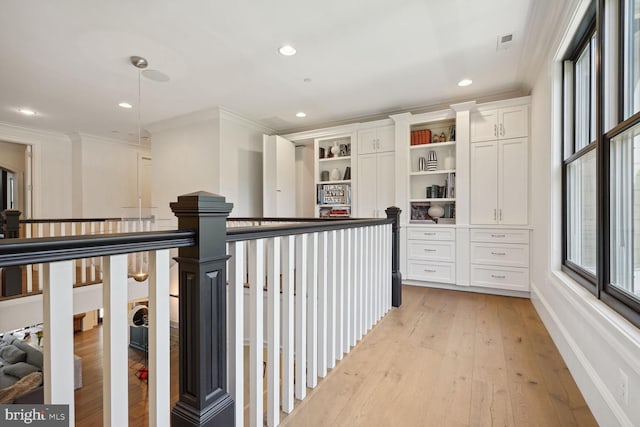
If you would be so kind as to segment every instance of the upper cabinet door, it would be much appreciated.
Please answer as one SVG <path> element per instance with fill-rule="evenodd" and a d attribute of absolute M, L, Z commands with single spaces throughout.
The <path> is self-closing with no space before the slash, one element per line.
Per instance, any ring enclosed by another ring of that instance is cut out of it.
<path fill-rule="evenodd" d="M 472 112 L 470 118 L 470 136 L 471 142 L 479 142 L 483 141 L 494 140 L 498 138 L 498 110 L 486 110 L 484 111 Z"/>
<path fill-rule="evenodd" d="M 369 129 L 358 131 L 358 154 L 369 154 L 377 152 L 376 141 L 377 137 L 376 128 Z"/>
<path fill-rule="evenodd" d="M 390 152 L 395 151 L 395 126 L 385 126 L 377 128 L 377 151 L 382 152 Z"/>
<path fill-rule="evenodd" d="M 528 106 L 516 106 L 514 107 L 499 109 L 499 123 L 498 134 L 500 139 L 525 137 L 528 136 Z"/>

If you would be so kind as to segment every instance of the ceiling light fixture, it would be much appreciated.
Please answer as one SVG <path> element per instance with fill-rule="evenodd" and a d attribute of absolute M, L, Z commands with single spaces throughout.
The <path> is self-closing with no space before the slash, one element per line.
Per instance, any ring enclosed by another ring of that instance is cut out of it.
<path fill-rule="evenodd" d="M 291 56 L 295 55 L 297 51 L 296 50 L 293 46 L 289 45 L 283 45 L 283 46 L 279 48 L 279 53 L 282 55 L 287 56 Z"/>
<path fill-rule="evenodd" d="M 302 112 L 298 112 L 297 114 L 296 112 L 296 117 L 301 118 L 303 118 L 307 116 L 306 113 Z"/>
<path fill-rule="evenodd" d="M 121 107 L 127 109 L 131 109 L 132 107 L 132 105 L 126 102 L 122 102 L 118 104 Z"/>
<path fill-rule="evenodd" d="M 24 108 L 20 108 L 19 110 L 18 108 L 18 112 L 24 115 L 28 116 L 32 116 L 36 115 L 36 112 L 32 110 Z"/>
<path fill-rule="evenodd" d="M 463 79 L 458 82 L 458 86 L 463 87 L 464 87 L 468 86 L 472 84 L 472 80 L 470 79 Z"/>

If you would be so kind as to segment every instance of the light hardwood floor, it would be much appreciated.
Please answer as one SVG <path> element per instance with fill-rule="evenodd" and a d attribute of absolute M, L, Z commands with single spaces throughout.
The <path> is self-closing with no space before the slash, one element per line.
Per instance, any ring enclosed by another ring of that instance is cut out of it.
<path fill-rule="evenodd" d="M 283 426 L 540 426 L 597 426 L 594 419 L 566 366 L 529 300 L 404 286 L 403 307 L 393 310 L 312 390 L 290 415 L 282 414 Z M 102 425 L 102 408 L 101 327 L 76 335 L 76 353 L 83 358 L 83 388 L 76 391 L 76 422 L 77 426 Z M 139 353 L 131 349 L 129 400 L 131 426 L 147 425 L 148 400 L 146 396 L 146 384 L 135 377 Z M 177 399 L 177 351 L 171 351 L 171 403 Z M 177 349 L 176 341 L 172 339 L 172 349 Z"/>

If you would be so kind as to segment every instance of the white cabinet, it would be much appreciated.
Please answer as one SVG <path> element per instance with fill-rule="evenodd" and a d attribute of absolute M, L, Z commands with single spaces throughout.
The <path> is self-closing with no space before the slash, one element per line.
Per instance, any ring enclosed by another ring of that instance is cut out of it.
<path fill-rule="evenodd" d="M 456 267 L 455 229 L 430 226 L 409 226 L 407 233 L 407 279 L 414 280 L 433 282 L 454 284 Z"/>
<path fill-rule="evenodd" d="M 295 147 L 293 143 L 279 136 L 271 136 L 263 135 L 263 217 L 296 217 L 295 178 Z"/>
<path fill-rule="evenodd" d="M 470 138 L 472 142 L 478 142 L 499 139 L 518 138 L 528 136 L 528 106 L 523 105 L 496 109 L 491 109 L 481 110 L 471 113 L 470 124 Z"/>
<path fill-rule="evenodd" d="M 529 291 L 529 230 L 521 229 L 472 229 L 470 235 L 470 281 L 472 286 L 521 291 Z"/>
<path fill-rule="evenodd" d="M 528 138 L 516 138 L 512 139 L 472 143 L 470 149 L 470 220 L 471 224 L 527 225 L 528 217 Z"/>
<path fill-rule="evenodd" d="M 394 126 L 384 126 L 361 130 L 358 133 L 358 154 L 367 154 L 381 152 L 391 152 L 395 150 L 395 130 Z"/>
<path fill-rule="evenodd" d="M 357 181 L 358 187 L 357 216 L 364 218 L 382 218 L 386 217 L 385 209 L 393 205 L 395 201 L 395 152 L 383 152 L 385 153 L 367 154 L 358 156 L 358 177 Z"/>

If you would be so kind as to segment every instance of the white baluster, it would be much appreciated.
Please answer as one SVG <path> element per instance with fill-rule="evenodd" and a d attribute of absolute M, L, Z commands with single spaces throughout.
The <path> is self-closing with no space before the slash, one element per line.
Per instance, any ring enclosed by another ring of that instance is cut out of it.
<path fill-rule="evenodd" d="M 306 386 L 305 382 L 306 368 L 306 347 L 307 319 L 306 304 L 308 288 L 307 285 L 307 264 L 308 234 L 296 235 L 296 255 L 295 284 L 296 288 L 295 295 L 295 348 L 296 368 L 295 397 L 300 400 L 304 399 L 306 395 Z"/>
<path fill-rule="evenodd" d="M 26 289 L 27 293 L 31 293 L 33 290 L 33 271 L 34 265 L 26 265 Z M 32 224 L 24 224 L 25 233 L 25 237 L 28 239 L 32 237 Z"/>
<path fill-rule="evenodd" d="M 38 273 L 37 278 L 35 282 L 35 289 L 33 290 L 42 290 L 43 288 L 43 276 L 44 266 L 42 263 L 38 264 L 37 265 L 37 269 Z M 38 223 L 37 228 L 37 236 L 35 237 L 45 237 L 44 232 L 44 224 L 42 223 Z"/>
<path fill-rule="evenodd" d="M 352 314 L 353 312 L 353 296 L 355 285 L 355 281 L 353 277 L 354 268 L 353 265 L 354 248 L 353 244 L 354 228 L 350 228 L 346 230 L 345 253 L 345 271 L 344 292 L 345 298 L 344 302 L 345 314 L 344 320 L 345 324 L 345 332 L 343 348 L 343 353 L 348 353 L 350 350 L 354 330 Z"/>
<path fill-rule="evenodd" d="M 228 264 L 229 290 L 229 362 L 229 392 L 234 399 L 235 407 L 235 426 L 244 426 L 244 292 L 245 242 L 231 242 L 229 246 L 230 259 Z"/>
<path fill-rule="evenodd" d="M 265 273 L 264 264 L 264 239 L 248 241 L 249 255 L 248 261 L 249 275 L 249 311 L 250 323 L 249 327 L 250 363 L 249 371 L 250 375 L 250 392 L 249 396 L 250 412 L 249 424 L 253 427 L 263 426 L 263 353 L 264 349 L 263 316 L 263 294 Z"/>
<path fill-rule="evenodd" d="M 335 230 L 329 232 L 328 262 L 329 266 L 328 277 L 327 300 L 326 308 L 327 328 L 326 336 L 327 346 L 327 367 L 331 368 L 335 367 L 336 342 L 336 320 L 337 316 L 336 309 L 336 266 L 337 260 L 336 253 L 337 239 Z"/>
<path fill-rule="evenodd" d="M 74 362 L 73 351 L 74 347 L 73 338 L 73 305 L 69 302 L 73 300 L 72 276 L 73 266 L 73 260 L 46 264 L 43 270 L 43 312 L 45 344 L 44 349 L 44 402 L 48 404 L 69 404 L 69 425 L 74 425 Z M 123 368 L 126 372 L 126 363 Z"/>
<path fill-rule="evenodd" d="M 104 319 L 103 324 L 103 426 L 123 426 L 128 425 L 128 346 L 127 283 L 127 255 L 116 255 L 103 258 L 104 271 L 103 296 Z"/>
<path fill-rule="evenodd" d="M 279 424 L 280 406 L 280 290 L 281 286 L 280 281 L 280 237 L 276 237 L 268 240 L 267 245 L 267 302 L 267 368 L 267 426 L 274 427 Z"/>
<path fill-rule="evenodd" d="M 169 250 L 150 251 L 148 264 L 149 278 L 148 349 L 150 375 L 148 379 L 149 385 L 149 425 L 157 427 L 168 427 L 170 423 L 170 373 L 170 318 L 169 287 L 169 267 L 170 259 Z"/>
<path fill-rule="evenodd" d="M 318 288 L 317 292 L 318 310 L 318 354 L 317 358 L 318 362 L 318 376 L 324 378 L 327 374 L 328 359 L 327 356 L 328 351 L 327 330 L 328 324 L 327 320 L 328 308 L 328 288 L 330 279 L 329 275 L 331 259 L 328 256 L 329 237 L 328 232 L 324 231 L 319 236 L 318 271 Z"/>
<path fill-rule="evenodd" d="M 92 283 L 96 281 L 96 258 L 92 258 L 90 259 L 89 268 L 89 279 Z M 95 236 L 96 232 L 96 224 L 93 220 L 90 224 L 90 234 Z"/>
<path fill-rule="evenodd" d="M 375 235 L 376 244 L 375 247 L 375 256 L 376 260 L 375 267 L 376 268 L 375 273 L 376 276 L 375 281 L 375 308 L 374 323 L 376 323 L 380 320 L 381 316 L 381 287 L 382 271 L 381 273 L 382 265 L 382 247 L 381 232 L 382 226 L 377 225 L 373 228 Z"/>
<path fill-rule="evenodd" d="M 344 292 L 345 286 L 345 230 L 343 229 L 337 231 L 336 258 L 336 315 L 335 360 L 342 360 L 344 352 L 345 332 L 345 321 L 344 304 L 345 296 Z"/>
<path fill-rule="evenodd" d="M 359 299 L 358 303 L 359 313 L 359 325 L 358 340 L 362 339 L 366 330 L 365 315 L 366 317 L 367 275 L 367 269 L 368 265 L 367 260 L 367 252 L 366 227 L 362 227 L 359 231 L 360 235 L 360 249 L 359 253 L 360 259 L 360 268 Z"/>
<path fill-rule="evenodd" d="M 282 320 L 283 324 L 282 329 L 283 333 L 282 340 L 282 391 L 281 395 L 282 405 L 282 410 L 286 413 L 290 413 L 294 408 L 294 291 L 295 257 L 295 243 L 294 236 L 290 235 L 282 238 Z"/>
<path fill-rule="evenodd" d="M 313 233 L 308 240 L 308 257 L 307 261 L 308 265 L 307 278 L 308 284 L 307 307 L 307 384 L 308 388 L 313 388 L 317 385 L 318 369 L 317 359 L 318 345 L 318 297 L 317 293 L 318 289 L 318 233 Z"/>
<path fill-rule="evenodd" d="M 87 283 L 87 259 L 83 257 L 80 261 L 81 271 L 81 283 Z M 86 235 L 86 222 L 82 222 L 81 225 L 81 235 Z"/>

